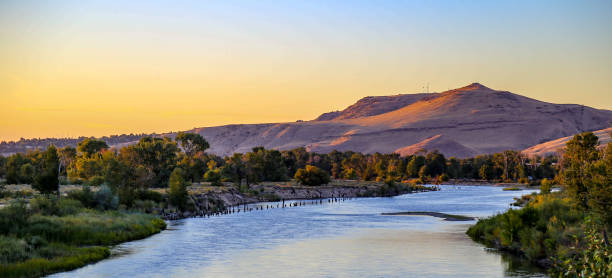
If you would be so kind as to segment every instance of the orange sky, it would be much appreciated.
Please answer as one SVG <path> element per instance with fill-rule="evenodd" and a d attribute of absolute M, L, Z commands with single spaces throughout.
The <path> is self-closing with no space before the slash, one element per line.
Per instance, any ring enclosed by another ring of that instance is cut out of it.
<path fill-rule="evenodd" d="M 174 131 L 221 124 L 311 120 L 321 113 L 344 108 L 364 96 L 421 92 L 428 82 L 432 91 L 441 91 L 478 82 L 495 89 L 507 90 L 541 100 L 558 103 L 578 103 L 604 109 L 612 109 L 612 31 L 612 5 L 608 2 L 581 3 L 556 1 L 548 3 L 475 1 L 459 5 L 455 2 L 403 1 L 358 2 L 328 1 L 159 1 L 48 1 L 2 1 L 0 5 L 0 134 L 0 140 L 37 137 L 99 136 L 112 134 Z"/>

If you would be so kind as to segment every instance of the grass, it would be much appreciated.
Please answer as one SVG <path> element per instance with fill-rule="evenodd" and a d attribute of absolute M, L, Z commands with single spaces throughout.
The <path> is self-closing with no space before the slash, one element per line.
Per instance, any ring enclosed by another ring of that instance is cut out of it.
<path fill-rule="evenodd" d="M 24 202 L 15 202 L 8 206 L 0 209 L 0 277 L 38 277 L 52 273 L 74 269 L 110 256 L 109 246 L 128 241 L 144 238 L 165 229 L 166 225 L 164 221 L 154 216 L 145 214 L 115 211 L 103 211 L 84 208 L 82 204 L 76 200 L 65 198 L 59 200 L 39 197 L 31 200 L 29 206 Z"/>

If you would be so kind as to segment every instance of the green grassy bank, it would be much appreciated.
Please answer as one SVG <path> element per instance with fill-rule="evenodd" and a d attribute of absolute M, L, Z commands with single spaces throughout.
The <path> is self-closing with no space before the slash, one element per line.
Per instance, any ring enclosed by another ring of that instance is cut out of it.
<path fill-rule="evenodd" d="M 64 198 L 59 200 L 45 197 L 39 197 L 30 201 L 29 205 L 22 201 L 15 201 L 0 210 L 0 277 L 38 277 L 58 272 L 71 270 L 105 258 L 110 255 L 109 246 L 132 240 L 140 239 L 159 232 L 167 227 L 164 221 L 154 216 L 145 214 L 114 211 L 105 211 L 84 208 L 78 200 Z"/>

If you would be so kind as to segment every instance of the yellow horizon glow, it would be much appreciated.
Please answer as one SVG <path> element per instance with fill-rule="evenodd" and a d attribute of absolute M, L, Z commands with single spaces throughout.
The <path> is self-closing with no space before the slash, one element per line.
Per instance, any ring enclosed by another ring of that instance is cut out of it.
<path fill-rule="evenodd" d="M 430 90 L 439 92 L 478 82 L 494 89 L 505 90 L 552 103 L 578 103 L 602 109 L 612 109 L 612 36 L 606 26 L 612 26 L 607 4 L 576 8 L 566 3 L 547 12 L 547 18 L 538 18 L 545 5 L 528 15 L 513 5 L 471 4 L 487 11 L 483 20 L 454 15 L 453 8 L 439 9 L 456 3 L 419 4 L 384 1 L 379 5 L 345 2 L 270 2 L 246 1 L 214 2 L 182 1 L 175 5 L 168 2 L 146 1 L 127 4 L 120 1 L 87 2 L 77 1 L 48 2 L 6 1 L 0 4 L 0 111 L 0 141 L 27 138 L 96 136 L 129 133 L 161 133 L 214 125 L 310 120 L 325 112 L 343 109 L 364 96 L 422 92 L 425 85 L 430 83 Z M 513 17 L 523 15 L 527 22 L 513 22 Z M 565 10 L 572 10 L 577 18 L 566 18 Z M 440 18 L 419 18 L 419 13 Z M 465 11 L 476 8 L 466 4 Z"/>

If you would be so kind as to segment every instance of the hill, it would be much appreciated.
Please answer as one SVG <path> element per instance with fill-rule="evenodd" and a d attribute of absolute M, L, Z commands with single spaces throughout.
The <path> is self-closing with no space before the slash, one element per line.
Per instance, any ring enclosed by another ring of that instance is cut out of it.
<path fill-rule="evenodd" d="M 529 156 L 543 156 L 556 154 L 562 151 L 568 141 L 572 139 L 574 135 L 564 137 L 539 144 L 526 149 L 521 152 Z M 600 143 L 600 147 L 606 146 L 611 140 L 610 135 L 612 132 L 612 128 L 605 128 L 607 129 L 598 130 L 593 132 L 599 139 Z"/>
<path fill-rule="evenodd" d="M 235 152 L 245 152 L 256 146 L 285 150 L 301 146 L 316 152 L 329 152 L 335 149 L 343 151 L 349 150 L 367 153 L 379 152 L 383 153 L 398 152 L 406 154 L 409 147 L 418 144 L 430 148 L 439 148 L 444 154 L 462 157 L 478 154 L 497 152 L 509 149 L 521 150 L 539 143 L 585 131 L 597 130 L 608 127 L 612 121 L 612 111 L 596 109 L 580 105 L 547 103 L 505 91 L 493 90 L 477 83 L 440 93 L 390 96 L 386 97 L 366 97 L 344 110 L 325 114 L 312 121 L 247 125 L 231 125 L 201 128 L 191 130 L 203 135 L 211 144 L 213 153 L 225 155 Z M 443 136 L 435 140 L 436 145 L 427 140 L 437 135 Z"/>
<path fill-rule="evenodd" d="M 219 155 L 229 155 L 235 152 L 246 152 L 257 146 L 282 150 L 303 147 L 310 151 L 326 153 L 333 150 L 369 153 L 387 153 L 396 152 L 406 156 L 423 148 L 429 151 L 437 149 L 448 156 L 465 157 L 508 150 L 522 150 L 541 143 L 586 131 L 600 130 L 609 127 L 612 122 L 612 112 L 574 104 L 555 104 L 540 101 L 506 91 L 493 90 L 477 82 L 467 86 L 439 93 L 423 94 L 405 94 L 390 96 L 372 96 L 363 98 L 341 111 L 325 113 L 314 120 L 282 123 L 242 124 L 198 128 L 188 131 L 201 134 L 210 142 L 211 148 L 209 152 Z M 115 144 L 122 145 L 131 143 L 122 141 Z M 175 133 L 161 135 L 174 137 Z"/>

